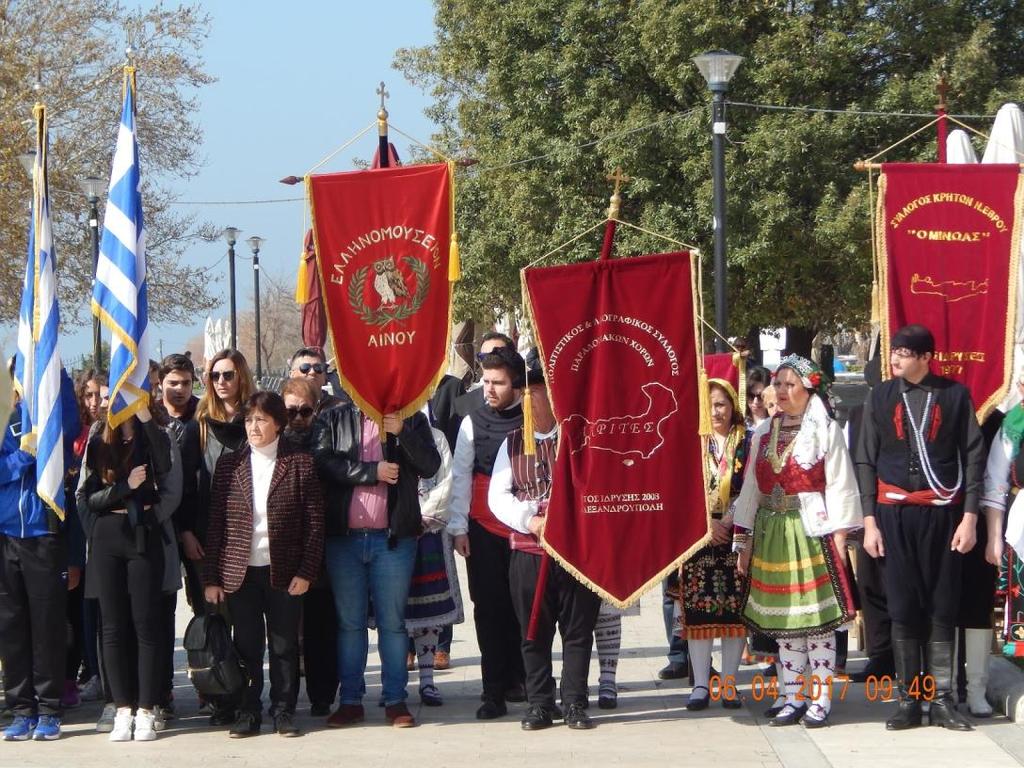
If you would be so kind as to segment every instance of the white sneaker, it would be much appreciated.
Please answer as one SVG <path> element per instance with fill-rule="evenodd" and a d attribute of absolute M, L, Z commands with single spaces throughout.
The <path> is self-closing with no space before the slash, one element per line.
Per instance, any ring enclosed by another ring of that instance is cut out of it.
<path fill-rule="evenodd" d="M 102 682 L 97 674 L 87 681 L 80 689 L 80 699 L 83 701 L 95 701 L 100 699 L 103 695 Z"/>
<path fill-rule="evenodd" d="M 153 710 L 146 710 L 139 708 L 134 721 L 135 725 L 134 738 L 137 741 L 150 741 L 156 739 L 155 718 Z"/>
<path fill-rule="evenodd" d="M 132 740 L 132 729 L 133 719 L 131 707 L 118 707 L 116 711 L 112 730 L 110 732 L 109 740 L 113 742 L 124 742 Z"/>

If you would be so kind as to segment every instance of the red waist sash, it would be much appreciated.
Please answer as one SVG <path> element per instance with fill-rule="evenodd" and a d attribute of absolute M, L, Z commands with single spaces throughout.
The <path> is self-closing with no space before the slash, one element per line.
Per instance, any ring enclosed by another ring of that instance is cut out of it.
<path fill-rule="evenodd" d="M 963 501 L 963 494 L 960 490 L 950 499 L 940 498 L 931 488 L 912 492 L 878 479 L 877 488 L 877 503 L 885 505 L 939 506 L 959 504 Z"/>
<path fill-rule="evenodd" d="M 507 539 L 512 530 L 498 520 L 489 509 L 488 496 L 491 476 L 480 473 L 474 473 L 473 477 L 472 492 L 470 508 L 470 519 L 474 520 L 490 533 Z"/>

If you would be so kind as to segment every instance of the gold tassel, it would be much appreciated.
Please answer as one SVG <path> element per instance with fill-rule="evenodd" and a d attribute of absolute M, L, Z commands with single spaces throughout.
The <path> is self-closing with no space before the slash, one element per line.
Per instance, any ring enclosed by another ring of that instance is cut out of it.
<path fill-rule="evenodd" d="M 532 399 L 529 386 L 525 388 L 522 404 L 523 412 L 524 454 L 533 457 L 536 453 L 536 444 L 534 432 L 534 428 L 532 408 Z"/>
<path fill-rule="evenodd" d="M 707 373 L 702 365 L 699 370 L 698 384 L 699 386 L 699 434 L 703 436 L 711 435 L 712 430 L 710 412 L 709 385 Z"/>
<path fill-rule="evenodd" d="M 308 294 L 307 290 L 308 284 L 308 267 L 305 252 L 300 257 L 300 261 L 294 299 L 297 304 L 304 304 L 308 299 Z"/>
<path fill-rule="evenodd" d="M 460 253 L 457 233 L 453 232 L 450 239 L 449 268 L 449 273 L 448 278 L 450 282 L 456 282 L 460 280 L 461 274 Z"/>

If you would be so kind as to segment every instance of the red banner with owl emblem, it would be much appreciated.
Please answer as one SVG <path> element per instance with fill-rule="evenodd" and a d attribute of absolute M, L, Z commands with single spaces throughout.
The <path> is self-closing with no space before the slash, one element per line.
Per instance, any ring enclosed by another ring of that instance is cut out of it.
<path fill-rule="evenodd" d="M 449 252 L 452 225 L 450 176 L 447 164 L 430 164 L 307 176 L 306 181 L 325 307 L 339 375 L 344 389 L 367 415 L 379 423 L 385 413 L 397 412 L 406 418 L 422 406 L 447 368 L 451 299 Z"/>

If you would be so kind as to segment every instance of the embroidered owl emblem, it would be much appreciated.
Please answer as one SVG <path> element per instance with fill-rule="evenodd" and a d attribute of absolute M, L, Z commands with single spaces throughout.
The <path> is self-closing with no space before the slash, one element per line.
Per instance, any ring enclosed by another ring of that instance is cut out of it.
<path fill-rule="evenodd" d="M 380 307 L 391 306 L 397 303 L 398 298 L 408 297 L 409 293 L 402 276 L 398 271 L 394 257 L 390 257 L 374 262 L 373 267 L 375 274 L 373 285 L 380 299 Z"/>

